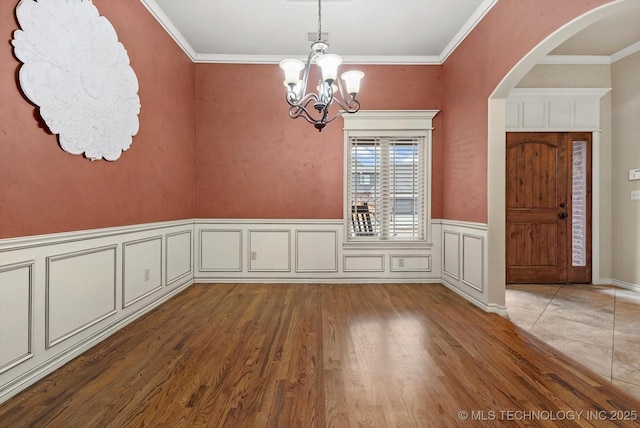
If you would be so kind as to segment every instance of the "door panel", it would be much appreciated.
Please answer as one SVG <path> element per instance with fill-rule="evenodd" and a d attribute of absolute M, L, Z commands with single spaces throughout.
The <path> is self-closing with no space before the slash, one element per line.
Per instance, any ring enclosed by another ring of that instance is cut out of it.
<path fill-rule="evenodd" d="M 578 283 L 591 281 L 591 133 L 507 133 L 506 244 L 507 283 Z"/>
<path fill-rule="evenodd" d="M 567 213 L 568 201 L 568 176 L 567 135 L 554 133 L 507 133 L 507 205 L 506 209 L 507 221 L 507 282 L 526 282 L 555 283 L 567 282 L 567 218 L 561 218 L 560 214 Z"/>

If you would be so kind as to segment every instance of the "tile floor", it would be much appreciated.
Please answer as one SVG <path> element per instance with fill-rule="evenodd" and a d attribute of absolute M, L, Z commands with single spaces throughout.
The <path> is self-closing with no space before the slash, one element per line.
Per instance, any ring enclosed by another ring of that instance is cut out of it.
<path fill-rule="evenodd" d="M 506 303 L 509 317 L 514 323 L 640 399 L 640 293 L 611 286 L 587 285 L 508 285 L 506 295 Z"/>

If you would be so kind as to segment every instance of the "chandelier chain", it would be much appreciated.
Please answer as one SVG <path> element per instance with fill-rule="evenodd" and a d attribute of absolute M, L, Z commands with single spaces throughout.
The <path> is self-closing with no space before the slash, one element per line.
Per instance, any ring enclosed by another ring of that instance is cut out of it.
<path fill-rule="evenodd" d="M 321 40 L 321 0 L 318 0 L 318 40 Z"/>

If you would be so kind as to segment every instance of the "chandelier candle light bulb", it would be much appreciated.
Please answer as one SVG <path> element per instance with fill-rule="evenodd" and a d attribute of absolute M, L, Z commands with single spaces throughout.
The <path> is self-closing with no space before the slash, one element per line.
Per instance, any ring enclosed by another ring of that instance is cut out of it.
<path fill-rule="evenodd" d="M 360 71 L 356 70 L 352 70 L 346 72 L 341 75 L 341 78 L 345 81 L 346 85 L 347 91 L 353 99 L 359 91 L 360 87 L 360 80 L 364 77 L 364 73 Z"/>
<path fill-rule="evenodd" d="M 317 61 L 317 65 L 321 68 L 322 72 L 323 80 L 328 83 L 331 84 L 336 80 L 338 67 L 342 64 L 342 59 L 340 56 L 332 54 L 325 54 L 320 57 Z"/>
<path fill-rule="evenodd" d="M 300 72 L 306 67 L 302 61 L 295 59 L 287 59 L 280 62 L 280 68 L 284 70 L 285 76 L 284 85 L 294 87 L 300 83 Z"/>
<path fill-rule="evenodd" d="M 284 71 L 285 77 L 283 84 L 287 89 L 286 100 L 289 105 L 289 117 L 294 118 L 302 117 L 320 131 L 328 124 L 344 113 L 355 113 L 360 110 L 360 104 L 356 97 L 360 89 L 360 81 L 365 76 L 363 72 L 355 70 L 348 71 L 340 75 L 342 79 L 338 79 L 338 69 L 342 62 L 342 58 L 337 55 L 327 53 L 328 43 L 321 39 L 321 0 L 318 0 L 318 40 L 312 43 L 306 64 L 296 59 L 286 59 L 280 62 L 280 68 Z M 312 64 L 320 68 L 321 77 L 317 86 L 317 93 L 307 93 L 307 85 Z M 338 108 L 338 112 L 330 113 L 329 109 L 334 103 Z M 299 73 L 304 70 L 302 80 Z M 313 109 L 306 108 L 311 104 Z"/>

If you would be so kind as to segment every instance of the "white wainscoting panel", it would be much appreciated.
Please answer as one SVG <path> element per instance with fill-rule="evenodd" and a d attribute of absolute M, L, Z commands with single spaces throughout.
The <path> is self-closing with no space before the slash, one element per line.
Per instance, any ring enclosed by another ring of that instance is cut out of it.
<path fill-rule="evenodd" d="M 296 272 L 338 272 L 338 242 L 337 231 L 316 231 L 296 230 Z M 321 248 L 326 251 L 318 251 Z"/>
<path fill-rule="evenodd" d="M 126 242 L 123 245 L 123 289 L 122 308 L 126 307 L 153 293 L 162 290 L 162 236 L 156 236 L 139 240 Z"/>
<path fill-rule="evenodd" d="M 385 272 L 385 256 L 381 254 L 371 254 L 369 255 L 344 255 L 343 263 L 345 272 Z"/>
<path fill-rule="evenodd" d="M 450 277 L 455 280 L 459 280 L 460 274 L 460 232 L 449 230 L 443 230 L 443 274 Z"/>
<path fill-rule="evenodd" d="M 180 280 L 193 274 L 193 245 L 192 238 L 193 234 L 191 230 L 166 234 L 166 281 L 168 286 Z"/>
<path fill-rule="evenodd" d="M 193 251 L 194 221 L 184 220 L 4 239 L 0 239 L 0 403 L 32 384 L 193 283 Z M 172 287 L 168 287 L 167 280 L 173 280 Z M 145 281 L 145 270 L 150 278 Z M 172 269 L 164 268 L 164 263 Z"/>
<path fill-rule="evenodd" d="M 462 282 L 480 292 L 484 292 L 484 237 L 465 233 L 462 236 Z"/>
<path fill-rule="evenodd" d="M 406 255 L 390 255 L 390 270 L 393 272 L 430 272 L 432 268 L 431 265 L 431 255 L 414 255 L 408 254 Z"/>
<path fill-rule="evenodd" d="M 0 373 L 32 356 L 31 349 L 32 313 L 32 272 L 34 260 L 7 266 L 0 266 Z"/>
<path fill-rule="evenodd" d="M 446 220 L 442 220 L 443 250 L 443 271 L 442 280 L 446 286 L 481 308 L 486 311 L 506 314 L 506 308 L 489 305 L 486 285 L 488 272 L 487 265 L 487 224 Z"/>
<path fill-rule="evenodd" d="M 441 224 L 436 221 L 431 225 L 433 242 L 427 243 L 386 241 L 377 243 L 365 242 L 355 244 L 345 239 L 345 224 L 342 220 L 282 219 L 195 219 L 195 234 L 201 238 L 196 242 L 195 259 L 201 261 L 193 279 L 198 282 L 317 282 L 321 283 L 410 282 L 439 283 L 441 275 Z M 225 260 L 226 266 L 213 264 L 216 259 Z M 241 264 L 242 256 L 246 261 Z"/>
<path fill-rule="evenodd" d="M 199 256 L 199 271 L 204 272 L 239 272 L 243 270 L 243 231 L 239 230 L 201 229 L 199 235 L 200 236 L 198 249 Z"/>
<path fill-rule="evenodd" d="M 260 272 L 276 271 L 283 272 L 291 272 L 291 231 L 286 229 L 284 230 L 256 230 L 250 229 L 248 234 L 249 244 L 249 254 L 248 258 L 249 262 L 249 271 Z"/>
<path fill-rule="evenodd" d="M 73 253 L 63 254 L 47 257 L 46 302 L 46 335 L 47 349 L 108 317 L 116 313 L 116 244 Z"/>

